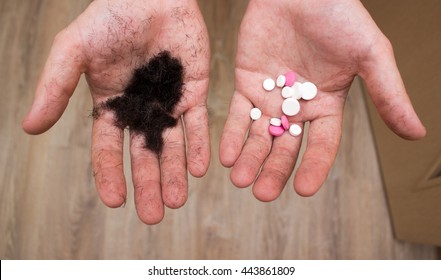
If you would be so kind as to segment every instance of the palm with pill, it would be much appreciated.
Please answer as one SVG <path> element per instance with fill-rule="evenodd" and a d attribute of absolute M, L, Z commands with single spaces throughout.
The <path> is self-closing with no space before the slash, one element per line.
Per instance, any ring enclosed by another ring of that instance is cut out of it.
<path fill-rule="evenodd" d="M 207 30 L 195 0 L 173 1 L 118 0 L 112 1 L 96 0 L 71 24 L 56 37 L 51 52 L 39 81 L 33 106 L 23 122 L 24 130 L 32 134 L 39 134 L 50 128 L 62 115 L 82 73 L 85 73 L 95 105 L 122 94 L 130 81 L 134 70 L 147 62 L 149 58 L 164 50 L 170 51 L 171 55 L 180 59 L 184 67 L 184 93 L 174 112 L 174 117 L 179 119 L 176 127 L 168 129 L 163 133 L 164 145 L 162 153 L 158 155 L 144 148 L 144 138 L 131 132 L 130 137 L 130 147 L 132 176 L 136 207 L 140 219 L 147 224 L 157 223 L 163 218 L 165 205 L 171 208 L 181 207 L 187 199 L 187 162 L 190 173 L 195 176 L 203 176 L 208 168 L 210 152 L 206 102 L 209 72 L 209 48 Z M 114 113 L 104 112 L 93 122 L 92 157 L 96 186 L 103 202 L 110 207 L 118 207 L 124 204 L 126 197 L 126 183 L 123 171 L 123 130 L 114 126 Z M 187 154 L 186 152 L 185 137 L 187 141 Z M 185 122 L 186 136 L 183 128 Z"/>
<path fill-rule="evenodd" d="M 280 117 L 282 113 L 281 107 L 283 99 L 279 88 L 267 93 L 262 87 L 262 82 L 269 77 L 274 79 L 290 70 L 296 71 L 300 82 L 311 81 L 318 86 L 318 95 L 311 101 L 300 100 L 301 109 L 298 114 L 289 118 L 290 122 L 299 124 L 310 123 L 306 150 L 294 179 L 294 188 L 300 195 L 307 196 L 314 195 L 325 181 L 336 155 L 340 141 L 343 110 L 348 91 L 355 75 L 360 75 L 365 81 L 370 94 L 381 116 L 393 131 L 404 138 L 417 139 L 424 136 L 425 130 L 415 113 L 407 96 L 388 41 L 375 24 L 359 1 L 347 0 L 272 1 L 264 0 L 251 0 L 240 27 L 235 73 L 236 86 L 220 146 L 220 157 L 224 166 L 232 167 L 231 176 L 232 182 L 239 187 L 245 187 L 254 183 L 253 194 L 262 201 L 271 201 L 279 196 L 295 166 L 301 142 L 301 137 L 294 137 L 286 133 L 279 137 L 272 137 L 268 132 L 269 119 L 273 117 Z M 249 112 L 255 106 L 264 113 L 259 120 L 251 122 Z"/>

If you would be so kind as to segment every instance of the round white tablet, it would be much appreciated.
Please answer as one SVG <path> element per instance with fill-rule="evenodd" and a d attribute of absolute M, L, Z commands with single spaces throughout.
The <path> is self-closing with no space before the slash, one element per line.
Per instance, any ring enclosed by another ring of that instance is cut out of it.
<path fill-rule="evenodd" d="M 282 92 L 283 93 L 281 93 L 284 98 L 289 98 L 294 96 L 294 89 L 290 87 L 286 86 L 284 88 L 283 86 Z"/>
<path fill-rule="evenodd" d="M 302 98 L 302 92 L 301 88 L 302 84 L 299 82 L 294 82 L 296 83 L 292 86 L 293 92 L 293 97 L 297 99 L 298 100 Z"/>
<path fill-rule="evenodd" d="M 316 85 L 310 82 L 304 82 L 306 83 L 302 83 L 301 88 L 302 95 L 302 99 L 306 100 L 310 100 L 317 96 L 317 89 Z"/>
<path fill-rule="evenodd" d="M 275 87 L 275 83 L 273 79 L 269 78 L 268 78 L 264 80 L 263 84 L 263 88 L 267 91 L 272 91 Z"/>
<path fill-rule="evenodd" d="M 270 124 L 274 126 L 281 126 L 282 124 L 282 123 L 281 119 L 277 118 L 271 118 L 270 120 Z"/>
<path fill-rule="evenodd" d="M 297 114 L 300 110 L 300 104 L 298 100 L 294 98 L 291 97 L 284 100 L 282 104 L 282 110 L 285 115 L 289 116 L 293 116 Z"/>
<path fill-rule="evenodd" d="M 279 75 L 276 81 L 276 85 L 281 88 L 284 87 L 286 81 L 286 77 L 283 75 Z"/>
<path fill-rule="evenodd" d="M 257 108 L 253 108 L 252 110 L 251 108 L 250 115 L 251 119 L 256 120 L 258 120 L 262 115 L 262 114 L 261 110 Z"/>
<path fill-rule="evenodd" d="M 289 133 L 293 136 L 298 136 L 302 133 L 302 129 L 299 125 L 295 124 L 292 124 L 289 129 Z"/>

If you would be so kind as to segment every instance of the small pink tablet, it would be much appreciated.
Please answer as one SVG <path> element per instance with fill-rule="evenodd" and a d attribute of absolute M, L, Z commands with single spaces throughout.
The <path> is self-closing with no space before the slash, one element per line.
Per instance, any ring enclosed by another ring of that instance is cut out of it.
<path fill-rule="evenodd" d="M 288 118 L 284 115 L 283 114 L 281 118 L 282 126 L 285 129 L 283 130 L 288 130 L 290 126 Z"/>
<path fill-rule="evenodd" d="M 292 71 L 290 71 L 285 74 L 286 81 L 285 82 L 285 86 L 287 86 L 292 87 L 296 81 L 296 73 Z"/>
<path fill-rule="evenodd" d="M 270 125 L 269 128 L 269 133 L 273 136 L 279 136 L 284 135 L 282 134 L 286 131 L 285 130 L 284 128 L 280 126 L 276 126 Z"/>

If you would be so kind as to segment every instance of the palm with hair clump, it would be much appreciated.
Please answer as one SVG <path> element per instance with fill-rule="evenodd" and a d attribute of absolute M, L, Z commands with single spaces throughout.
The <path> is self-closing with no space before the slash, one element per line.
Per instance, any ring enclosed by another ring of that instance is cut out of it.
<path fill-rule="evenodd" d="M 148 224 L 161 222 L 164 214 L 164 205 L 174 209 L 183 205 L 187 198 L 187 164 L 191 174 L 195 176 L 203 176 L 208 168 L 210 155 L 207 111 L 206 105 L 209 71 L 209 47 L 207 31 L 196 1 L 168 1 L 120 0 L 112 1 L 96 0 L 72 23 L 57 35 L 36 89 L 36 96 L 31 109 L 23 122 L 23 129 L 30 134 L 39 134 L 50 128 L 62 115 L 81 75 L 85 73 L 95 106 L 122 95 L 132 78 L 134 71 L 160 52 L 167 51 L 180 60 L 184 68 L 184 87 L 182 96 L 172 113 L 177 122 L 176 126 L 165 130 L 163 148 L 161 154 L 145 149 L 146 144 L 142 136 L 136 133 L 130 132 L 130 147 L 132 174 L 135 191 L 135 203 L 140 220 Z M 92 157 L 96 187 L 103 202 L 110 207 L 118 207 L 125 203 L 126 197 L 126 184 L 123 172 L 123 146 L 124 128 L 115 124 L 115 116 L 111 111 L 103 110 L 93 122 Z"/>
<path fill-rule="evenodd" d="M 301 101 L 301 113 L 289 118 L 291 123 L 310 123 L 306 150 L 294 179 L 294 188 L 301 196 L 310 196 L 316 193 L 324 182 L 335 159 L 340 141 L 343 109 L 350 86 L 355 76 L 359 75 L 365 80 L 369 93 L 381 116 L 393 131 L 404 138 L 419 139 L 425 135 L 425 130 L 415 113 L 407 95 L 395 62 L 391 46 L 359 1 L 343 1 L 339 0 L 281 1 L 251 0 L 240 28 L 235 72 L 236 86 L 220 146 L 220 158 L 224 166 L 232 167 L 231 180 L 237 187 L 246 187 L 254 183 L 253 194 L 262 201 L 271 201 L 279 196 L 295 166 L 301 142 L 301 137 L 294 138 L 287 133 L 274 139 L 268 132 L 269 118 L 281 116 L 282 96 L 275 90 L 267 94 L 262 88 L 262 81 L 269 76 L 273 78 L 290 70 L 297 71 L 299 81 L 311 81 L 318 86 L 318 96 L 310 101 Z M 262 110 L 263 117 L 251 123 L 248 113 L 254 106 Z"/>

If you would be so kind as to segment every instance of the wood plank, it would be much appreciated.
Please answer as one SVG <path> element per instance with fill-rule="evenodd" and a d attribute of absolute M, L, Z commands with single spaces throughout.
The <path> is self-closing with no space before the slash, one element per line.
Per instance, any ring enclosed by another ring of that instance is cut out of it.
<path fill-rule="evenodd" d="M 234 86 L 233 79 L 234 56 L 238 29 L 247 1 L 227 0 L 199 1 L 209 29 L 212 50 L 211 77 L 209 104 L 213 156 L 208 174 L 202 179 L 190 178 L 189 201 L 179 210 L 167 210 L 165 220 L 157 226 L 146 226 L 139 221 L 134 209 L 132 185 L 128 186 L 129 198 L 124 208 L 109 209 L 101 204 L 94 187 L 89 150 L 92 120 L 88 116 L 92 107 L 87 86 L 83 78 L 77 89 L 64 116 L 49 132 L 39 136 L 25 136 L 20 127 L 20 122 L 31 103 L 35 84 L 55 34 L 78 15 L 89 4 L 87 0 L 73 1 L 46 0 L 30 1 L 0 0 L 0 81 L 3 91 L 0 106 L 0 141 L 2 149 L 0 155 L 0 258 L 5 259 L 333 259 L 434 259 L 435 247 L 415 245 L 394 240 L 382 187 L 379 170 L 359 84 L 355 83 L 347 103 L 342 144 L 336 163 L 323 189 L 313 198 L 301 198 L 294 193 L 291 180 L 279 200 L 271 203 L 262 203 L 253 198 L 250 189 L 235 189 L 229 179 L 229 170 L 222 167 L 218 157 L 218 145 Z M 125 153 L 125 169 L 130 183 L 129 158 Z"/>

